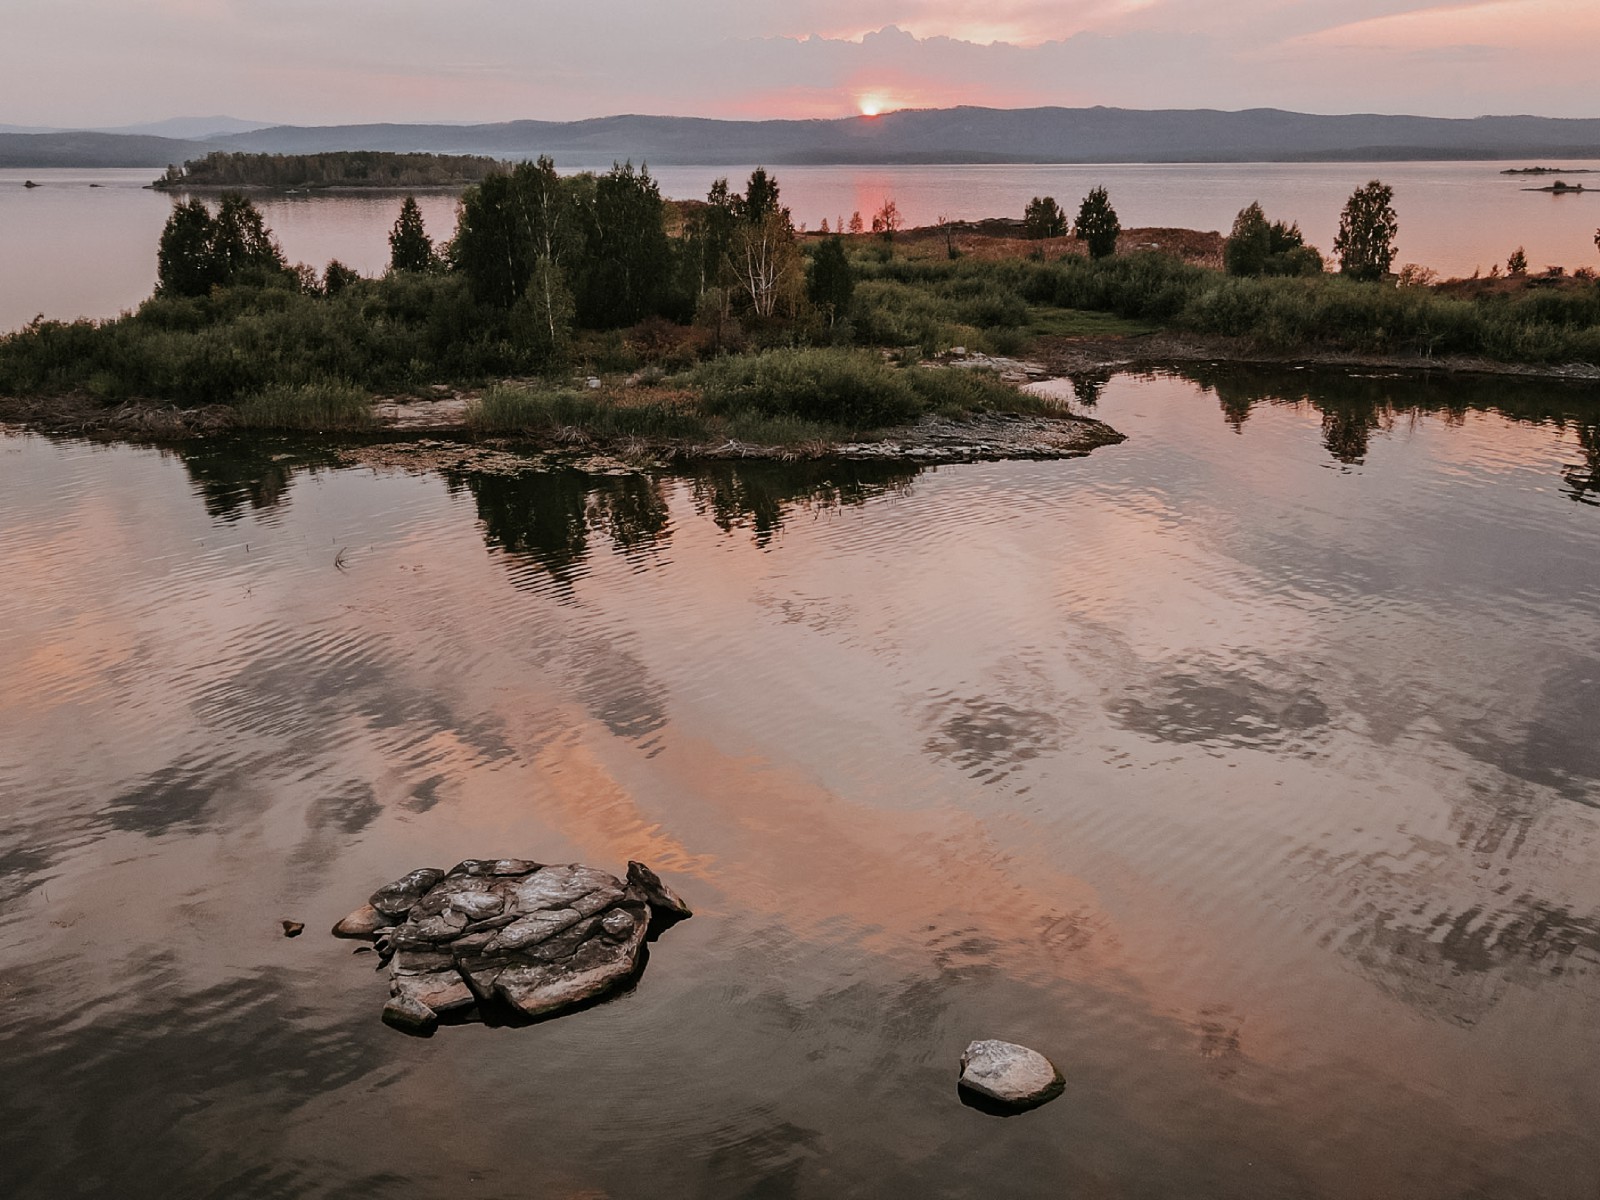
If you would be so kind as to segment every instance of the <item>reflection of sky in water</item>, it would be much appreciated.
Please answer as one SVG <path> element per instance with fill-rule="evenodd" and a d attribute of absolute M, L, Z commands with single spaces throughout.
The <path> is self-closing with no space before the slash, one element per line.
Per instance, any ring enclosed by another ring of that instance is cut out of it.
<path fill-rule="evenodd" d="M 174 454 L 13 437 L 0 441 L 0 900 L 0 1032 L 13 1078 L 0 1145 L 28 1194 L 51 1195 L 104 1157 L 172 1192 L 407 1196 L 470 1183 L 480 1191 L 797 1195 L 970 1194 L 1002 1166 L 1023 1195 L 1593 1195 L 1600 1145 L 1582 1118 L 1597 1102 L 1593 974 L 1600 965 L 1600 765 L 1592 732 L 1600 667 L 1595 508 L 1573 502 L 1577 402 L 1499 393 L 1500 413 L 1414 411 L 1391 383 L 1326 395 L 1295 381 L 1116 379 L 1104 385 L 1096 412 L 1130 437 L 1081 461 L 938 469 L 728 463 L 689 477 L 413 476 L 337 469 L 270 442 Z M 701 913 L 664 938 L 637 993 L 532 1031 L 456 1030 L 416 1044 L 377 1025 L 380 977 L 318 931 L 402 868 L 494 853 L 661 868 Z M 1020 1121 L 984 1124 L 953 1100 L 951 1066 L 967 1038 L 1031 1040 L 1067 1067 L 1069 1099 Z M 306 920 L 306 937 L 282 940 L 278 918 Z"/>

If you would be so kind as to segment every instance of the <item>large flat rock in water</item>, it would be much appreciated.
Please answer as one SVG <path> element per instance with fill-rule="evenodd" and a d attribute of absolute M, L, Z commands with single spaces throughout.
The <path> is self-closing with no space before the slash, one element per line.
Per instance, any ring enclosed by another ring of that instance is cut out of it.
<path fill-rule="evenodd" d="M 974 1107 L 997 1112 L 1019 1112 L 1039 1106 L 1060 1095 L 1064 1088 L 1064 1080 L 1055 1065 L 1043 1055 L 1026 1047 L 1003 1041 L 989 1039 L 970 1042 L 962 1056 L 959 1086 L 966 1099 L 975 1101 Z"/>
<path fill-rule="evenodd" d="M 478 1015 L 499 1006 L 525 1018 L 545 1018 L 598 998 L 635 978 L 642 968 L 644 944 L 653 931 L 693 913 L 646 865 L 631 861 L 626 881 L 582 865 L 547 865 L 520 859 L 466 860 L 447 871 L 421 867 L 384 886 L 332 929 L 335 936 L 371 939 L 388 958 L 391 996 L 383 1011 L 385 1021 L 408 1032 L 431 1032 L 442 1014 Z"/>

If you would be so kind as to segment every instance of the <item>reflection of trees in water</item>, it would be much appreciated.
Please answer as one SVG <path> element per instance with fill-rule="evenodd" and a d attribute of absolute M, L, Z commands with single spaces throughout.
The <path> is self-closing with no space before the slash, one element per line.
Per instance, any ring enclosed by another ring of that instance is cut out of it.
<path fill-rule="evenodd" d="M 1329 454 L 1341 464 L 1358 464 L 1365 459 L 1373 432 L 1391 430 L 1402 419 L 1414 421 L 1425 415 L 1459 427 L 1471 411 L 1493 412 L 1513 421 L 1575 427 L 1587 461 L 1562 471 L 1572 498 L 1587 501 L 1600 493 L 1600 392 L 1592 385 L 1553 380 L 1488 377 L 1426 377 L 1201 364 L 1186 367 L 1176 373 L 1217 396 L 1224 420 L 1239 433 L 1256 403 L 1308 405 L 1321 414 L 1323 443 Z"/>
<path fill-rule="evenodd" d="M 1231 426 L 1236 434 L 1242 434 L 1244 424 L 1248 419 L 1256 398 L 1249 395 L 1241 395 L 1229 389 L 1218 388 L 1217 393 L 1225 421 Z"/>
<path fill-rule="evenodd" d="M 578 574 L 596 536 L 629 558 L 648 556 L 670 537 L 669 476 L 644 475 L 595 476 L 572 470 L 531 468 L 515 473 L 446 470 L 443 475 L 452 493 L 465 489 L 473 496 L 487 545 L 538 565 L 554 579 L 569 584 Z M 810 461 L 791 463 L 759 461 L 711 463 L 686 477 L 697 509 L 726 531 L 749 526 L 763 545 L 789 518 L 796 507 L 814 510 L 860 504 L 875 496 L 905 488 L 922 468 L 912 465 L 877 462 Z M 260 437 L 197 440 L 174 449 L 211 517 L 235 521 L 247 510 L 270 510 L 283 501 L 296 474 L 336 465 L 334 452 L 285 439 Z"/>
<path fill-rule="evenodd" d="M 486 543 L 513 556 L 533 560 L 559 582 L 569 585 L 588 553 L 588 522 L 587 487 L 593 480 L 575 471 L 530 471 L 513 474 L 471 472 L 446 474 L 453 489 L 464 485 L 474 498 Z"/>
<path fill-rule="evenodd" d="M 1371 406 L 1317 406 L 1321 409 L 1323 443 L 1329 454 L 1341 464 L 1354 465 L 1362 463 L 1368 451 L 1370 434 L 1375 429 L 1383 427 L 1379 409 Z"/>
<path fill-rule="evenodd" d="M 587 519 L 591 529 L 603 530 L 615 549 L 624 553 L 647 552 L 657 547 L 669 534 L 669 518 L 667 498 L 660 478 L 641 475 L 630 475 L 608 479 L 591 491 L 588 498 Z"/>
<path fill-rule="evenodd" d="M 663 545 L 671 534 L 668 491 L 671 476 L 590 476 L 574 470 L 531 470 L 515 474 L 451 472 L 446 475 L 452 489 L 466 488 L 474 498 L 487 544 L 516 557 L 532 560 L 559 582 L 569 584 L 578 575 L 596 537 L 630 559 L 645 557 Z M 907 485 L 920 468 L 894 464 L 822 462 L 786 463 L 716 463 L 696 471 L 687 481 L 697 509 L 726 532 L 747 525 L 764 544 L 800 505 L 809 509 L 849 506 Z"/>
<path fill-rule="evenodd" d="M 1098 369 L 1090 371 L 1081 371 L 1068 376 L 1076 400 L 1086 406 L 1093 406 L 1097 404 L 1103 393 L 1105 387 L 1115 373 L 1112 369 Z"/>
<path fill-rule="evenodd" d="M 231 521 L 239 519 L 247 508 L 258 511 L 274 509 L 282 501 L 295 474 L 332 464 L 333 458 L 328 452 L 293 446 L 280 439 L 256 438 L 206 438 L 185 443 L 174 449 L 210 517 Z"/>
<path fill-rule="evenodd" d="M 906 490 L 921 468 L 901 463 L 813 460 L 793 463 L 765 462 L 712 464 L 697 471 L 690 482 L 697 510 L 710 515 L 717 526 L 726 531 L 748 524 L 758 544 L 765 545 L 782 526 L 797 506 L 813 511 L 861 504 L 878 495 Z"/>
<path fill-rule="evenodd" d="M 1585 461 L 1564 467 L 1563 476 L 1568 486 L 1568 494 L 1576 501 L 1591 504 L 1600 504 L 1600 424 L 1589 423 L 1577 425 L 1575 431 L 1579 447 L 1583 454 Z"/>

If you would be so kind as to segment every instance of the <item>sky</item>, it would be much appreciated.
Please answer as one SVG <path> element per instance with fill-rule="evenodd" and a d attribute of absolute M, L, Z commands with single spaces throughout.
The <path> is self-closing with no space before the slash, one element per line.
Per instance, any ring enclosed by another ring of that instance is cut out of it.
<path fill-rule="evenodd" d="M 628 112 L 719 117 L 835 117 L 896 108 L 956 105 L 1283 108 L 1309 112 L 1398 112 L 1445 116 L 1521 113 L 1600 117 L 1593 55 L 1600 42 L 1600 0 L 867 0 L 792 0 L 782 5 L 732 0 L 0 0 L 0 125 L 105 126 L 215 113 L 270 122 L 566 120 Z"/>

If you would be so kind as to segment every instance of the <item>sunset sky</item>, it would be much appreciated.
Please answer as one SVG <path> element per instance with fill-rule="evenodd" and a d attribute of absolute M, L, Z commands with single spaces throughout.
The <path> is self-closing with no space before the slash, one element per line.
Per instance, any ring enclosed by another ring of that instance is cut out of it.
<path fill-rule="evenodd" d="M 959 104 L 1241 108 L 1267 106 L 1314 112 L 1404 112 L 1446 116 L 1510 113 L 1599 116 L 1593 55 L 1600 42 L 1600 4 L 1593 0 L 1183 0 L 857 0 L 801 0 L 773 6 L 738 0 L 428 0 L 0 0 L 0 125 L 105 125 L 222 113 L 255 120 L 303 123 L 565 119 L 633 112 L 730 117 L 839 116 L 874 110 Z"/>

